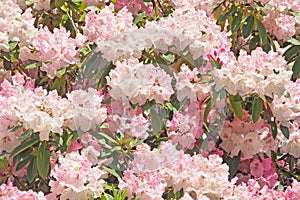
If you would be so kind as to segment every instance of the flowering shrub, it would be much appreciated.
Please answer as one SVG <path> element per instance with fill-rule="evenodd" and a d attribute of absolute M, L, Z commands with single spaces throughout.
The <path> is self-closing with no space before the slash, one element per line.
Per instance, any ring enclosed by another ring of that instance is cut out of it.
<path fill-rule="evenodd" d="M 142 200 L 251 199 L 300 199 L 300 65 L 300 2 L 288 0 L 224 0 L 197 1 L 193 0 L 46 0 L 1 0 L 0 5 L 0 193 L 0 199 L 72 200 L 79 199 L 123 200 L 127 199 Z"/>

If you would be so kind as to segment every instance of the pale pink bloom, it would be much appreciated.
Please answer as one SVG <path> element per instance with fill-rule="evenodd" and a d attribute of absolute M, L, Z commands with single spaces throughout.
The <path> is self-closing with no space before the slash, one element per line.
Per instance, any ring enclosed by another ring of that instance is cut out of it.
<path fill-rule="evenodd" d="M 43 27 L 45 28 L 40 29 L 38 33 L 34 38 L 32 42 L 33 47 L 38 51 L 34 54 L 26 53 L 32 57 L 27 57 L 27 59 L 36 60 L 42 62 L 41 70 L 46 71 L 48 76 L 51 78 L 53 78 L 60 75 L 56 72 L 64 67 L 68 67 L 71 64 L 75 64 L 79 59 L 79 54 L 77 50 L 77 44 L 76 40 L 70 37 L 70 33 L 63 27 L 58 28 L 60 29 L 54 28 L 53 33 L 49 31 L 47 27 Z M 24 60 L 25 58 L 24 53 L 23 58 Z"/>
<path fill-rule="evenodd" d="M 222 129 L 220 133 L 220 137 L 222 140 L 221 147 L 233 157 L 238 155 L 241 150 L 242 155 L 242 159 L 246 159 L 251 158 L 256 154 L 260 152 L 266 153 L 270 155 L 271 151 L 277 149 L 277 145 L 275 140 L 273 139 L 270 126 L 263 120 L 259 118 L 259 121 L 254 124 L 248 112 L 244 110 L 243 113 L 243 120 L 235 119 L 231 122 L 226 120 L 223 125 Z"/>
<path fill-rule="evenodd" d="M 82 27 L 83 31 L 83 35 L 87 37 L 90 42 L 95 42 L 98 46 L 104 41 L 113 37 L 117 36 L 124 31 L 133 30 L 137 28 L 132 25 L 133 17 L 131 13 L 125 8 L 121 9 L 119 12 L 115 13 L 114 10 L 114 4 L 111 3 L 110 6 L 107 6 L 98 13 L 96 11 L 92 10 L 88 12 L 85 18 L 85 26 Z"/>
<path fill-rule="evenodd" d="M 166 125 L 168 129 L 167 132 L 168 136 L 171 140 L 174 143 L 178 143 L 180 148 L 185 149 L 185 148 L 192 149 L 194 148 L 197 139 L 202 137 L 203 132 L 201 119 L 199 119 L 200 111 L 199 107 L 196 103 L 192 103 L 188 106 L 185 106 L 184 111 L 183 113 L 179 112 L 176 112 L 173 116 L 172 120 L 167 120 Z"/>
<path fill-rule="evenodd" d="M 273 97 L 273 95 L 277 95 L 281 96 L 284 92 L 286 84 L 292 75 L 292 71 L 288 69 L 287 64 L 283 57 L 278 53 L 270 51 L 267 53 L 262 50 L 263 49 L 259 47 L 252 51 L 250 56 L 245 51 L 241 51 L 237 61 L 230 52 L 223 52 L 222 49 L 216 49 L 217 53 L 210 54 L 209 58 L 220 63 L 221 65 L 221 69 L 214 68 L 214 76 L 216 84 L 216 89 L 219 90 L 223 87 L 231 94 L 235 94 L 239 93 L 241 95 L 256 93 L 264 100 L 266 96 Z"/>
<path fill-rule="evenodd" d="M 26 191 L 22 191 L 20 190 L 15 186 L 13 186 L 13 184 L 11 180 L 9 178 L 6 184 L 5 183 L 1 185 L 0 184 L 0 189 L 1 199 L 4 200 L 20 199 L 25 200 L 46 200 L 46 198 L 42 192 L 39 192 L 37 193 L 31 190 Z"/>
<path fill-rule="evenodd" d="M 173 90 L 171 84 L 171 78 L 164 70 L 159 67 L 155 67 L 151 64 L 144 64 L 135 59 L 131 59 L 126 62 L 120 63 L 122 62 L 116 62 L 116 68 L 110 71 L 109 76 L 107 79 L 107 83 L 110 87 L 110 93 L 111 97 L 117 100 L 121 100 L 122 102 L 131 101 L 131 103 L 141 105 L 145 104 L 147 100 L 154 100 L 161 105 L 164 101 L 168 100 L 173 93 Z"/>
<path fill-rule="evenodd" d="M 143 0 L 118 0 L 115 6 L 117 10 L 123 9 L 121 8 L 126 7 L 130 13 L 131 12 L 135 17 L 138 13 L 142 12 L 146 12 L 148 15 L 153 16 L 154 13 L 153 6 L 152 2 L 147 6 L 146 7 Z"/>
<path fill-rule="evenodd" d="M 107 117 L 107 112 L 106 108 L 102 107 L 101 101 L 102 103 L 103 96 L 100 96 L 98 92 L 94 88 L 89 88 L 88 91 L 80 90 L 76 90 L 71 92 L 66 95 L 71 103 L 68 109 L 64 114 L 64 120 L 65 118 L 64 124 L 72 130 L 80 130 L 84 132 L 88 131 L 88 130 L 96 128 L 97 125 L 101 125 Z"/>
<path fill-rule="evenodd" d="M 51 191 L 53 194 L 52 196 L 62 195 L 59 198 L 63 200 L 70 199 L 87 199 L 91 194 L 95 198 L 99 197 L 104 190 L 103 188 L 104 180 L 106 173 L 100 169 L 100 166 L 91 167 L 93 164 L 89 161 L 87 157 L 81 155 L 77 152 L 71 152 L 73 153 L 66 154 L 65 157 L 61 156 L 59 158 L 59 163 L 51 170 L 51 174 L 56 180 L 50 180 Z"/>
<path fill-rule="evenodd" d="M 181 71 L 177 73 L 173 73 L 176 79 L 176 85 L 175 85 L 177 92 L 177 97 L 180 102 L 184 100 L 185 98 L 189 98 L 192 101 L 196 101 L 197 99 L 201 100 L 206 96 L 208 95 L 211 90 L 211 88 L 212 84 L 199 84 L 199 82 L 209 80 L 209 78 L 198 78 L 198 74 L 200 74 L 200 70 L 196 68 L 192 70 L 189 69 L 189 67 L 183 64 L 180 69 L 181 69 Z"/>
<path fill-rule="evenodd" d="M 275 11 L 269 11 L 267 16 L 264 17 L 263 22 L 264 26 L 265 26 L 267 31 L 272 34 L 276 36 L 278 40 L 288 41 L 296 32 L 295 29 L 295 19 L 293 16 L 289 15 L 285 15 Z"/>
<path fill-rule="evenodd" d="M 289 126 L 289 121 L 292 120 L 296 121 L 294 120 L 300 119 L 300 79 L 297 79 L 296 82 L 288 81 L 285 86 L 287 94 L 283 95 L 279 96 L 280 95 L 274 95 L 274 99 L 271 105 L 272 105 L 271 108 L 273 113 L 276 118 L 282 125 Z"/>

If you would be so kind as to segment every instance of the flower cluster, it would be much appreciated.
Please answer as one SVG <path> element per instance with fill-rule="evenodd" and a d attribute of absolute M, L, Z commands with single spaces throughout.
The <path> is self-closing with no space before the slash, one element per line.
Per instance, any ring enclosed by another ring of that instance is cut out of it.
<path fill-rule="evenodd" d="M 67 94 L 68 99 L 59 96 L 55 90 L 48 93 L 45 89 L 40 88 L 26 88 L 24 77 L 22 75 L 18 74 L 12 78 L 15 80 L 13 85 L 6 80 L 1 84 L 2 90 L 0 91 L 2 96 L 1 97 L 3 101 L 0 105 L 3 109 L 1 113 L 1 118 L 3 118 L 1 129 L 4 131 L 1 134 L 1 149 L 9 152 L 20 143 L 17 138 L 22 133 L 22 129 L 12 133 L 9 130 L 16 126 L 22 125 L 25 130 L 31 129 L 35 132 L 40 132 L 40 140 L 48 140 L 50 132 L 62 134 L 63 130 L 62 127 L 65 126 L 73 130 L 87 131 L 97 125 L 100 125 L 107 117 L 106 109 L 101 106 L 102 97 L 95 89 L 91 89 L 87 92 L 82 90 L 73 91 L 69 94 Z"/>
<path fill-rule="evenodd" d="M 151 64 L 146 64 L 140 63 L 135 59 L 131 59 L 126 62 L 117 62 L 115 69 L 110 71 L 109 76 L 107 79 L 107 83 L 110 87 L 110 96 L 117 100 L 121 100 L 125 102 L 129 100 L 132 103 L 141 105 L 145 104 L 147 100 L 154 100 L 158 103 L 162 104 L 165 100 L 169 99 L 174 92 L 171 85 L 171 78 L 162 68 L 157 68 Z"/>
<path fill-rule="evenodd" d="M 54 28 L 53 33 L 49 31 L 48 27 L 41 28 L 33 39 L 32 43 L 33 47 L 33 52 L 28 48 L 22 49 L 20 57 L 22 60 L 26 60 L 30 59 L 42 62 L 41 70 L 45 71 L 50 78 L 55 78 L 53 77 L 59 76 L 58 70 L 68 67 L 71 64 L 75 64 L 79 59 L 79 54 L 77 50 L 78 42 L 74 39 L 70 37 L 70 33 L 63 27 L 59 28 L 61 29 Z"/>
<path fill-rule="evenodd" d="M 96 198 L 100 196 L 103 191 L 103 184 L 106 182 L 102 179 L 105 178 L 106 172 L 102 171 L 98 165 L 94 166 L 92 164 L 87 158 L 77 152 L 72 152 L 64 156 L 60 155 L 59 158 L 59 164 L 52 169 L 50 174 L 53 178 L 53 180 L 50 180 L 51 192 L 52 192 L 48 197 L 54 199 L 59 196 L 63 200 L 72 199 L 76 199 L 80 200 L 83 199 L 87 199 L 91 196 Z"/>
<path fill-rule="evenodd" d="M 21 200 L 46 200 L 46 198 L 42 192 L 38 192 L 38 193 L 31 190 L 26 191 L 22 191 L 20 190 L 15 186 L 13 186 L 13 184 L 10 179 L 9 179 L 6 184 L 4 184 L 0 185 L 0 196 L 2 200 L 23 199 Z"/>
<path fill-rule="evenodd" d="M 241 95 L 256 93 L 263 99 L 265 99 L 265 96 L 273 97 L 274 94 L 281 96 L 284 92 L 287 81 L 292 74 L 292 71 L 288 70 L 287 64 L 283 57 L 279 54 L 271 51 L 268 53 L 265 52 L 259 47 L 251 52 L 251 55 L 247 55 L 246 51 L 241 51 L 237 61 L 236 62 L 232 53 L 224 51 L 222 47 L 220 49 L 216 49 L 214 55 L 216 55 L 215 61 L 218 61 L 221 65 L 221 69 L 214 68 L 214 72 L 216 84 L 217 91 L 223 87 L 231 94 L 235 94 L 239 93 Z"/>
<path fill-rule="evenodd" d="M 205 84 L 205 81 L 209 81 L 210 76 L 205 77 L 205 76 L 200 78 L 199 75 L 201 75 L 200 70 L 196 68 L 192 70 L 189 69 L 187 65 L 182 65 L 181 67 L 181 71 L 178 73 L 174 73 L 174 75 L 176 79 L 176 83 L 175 87 L 177 92 L 177 97 L 179 101 L 183 101 L 185 98 L 189 98 L 191 101 L 195 101 L 198 99 L 202 100 L 202 99 L 208 95 L 211 90 L 211 85 L 213 84 Z M 199 82 L 204 82 L 204 84 L 199 84 Z"/>
<path fill-rule="evenodd" d="M 220 133 L 220 137 L 222 140 L 221 147 L 233 157 L 238 155 L 241 150 L 243 159 L 247 159 L 252 158 L 256 154 L 261 152 L 266 153 L 270 155 L 271 150 L 275 151 L 277 147 L 276 142 L 273 138 L 272 135 L 270 126 L 263 120 L 261 119 L 254 124 L 251 119 L 250 115 L 244 109 L 243 114 L 243 120 L 236 119 L 231 122 L 227 120 L 225 121 L 222 129 Z"/>
<path fill-rule="evenodd" d="M 264 17 L 263 23 L 266 28 L 268 32 L 276 36 L 278 40 L 288 41 L 295 33 L 295 20 L 293 16 L 288 15 L 284 15 L 279 13 L 275 11 L 270 11 L 267 16 Z"/>
<path fill-rule="evenodd" d="M 199 106 L 195 103 L 191 103 L 190 105 L 185 107 L 183 112 L 177 112 L 173 115 L 172 120 L 168 120 L 165 125 L 169 128 L 167 133 L 170 140 L 174 143 L 179 143 L 180 147 L 184 149 L 186 148 L 191 149 L 193 149 L 195 145 L 196 141 L 197 138 L 201 138 L 203 133 L 202 125 L 202 121 L 199 117 L 201 113 Z"/>
<path fill-rule="evenodd" d="M 118 133 L 122 135 L 122 137 L 128 138 L 132 138 L 134 137 L 140 139 L 146 139 L 149 135 L 148 133 L 150 124 L 148 120 L 144 117 L 141 111 L 132 109 L 130 105 L 128 103 L 124 103 L 117 101 L 110 104 L 111 112 L 106 121 L 108 123 L 109 127 L 109 131 L 111 135 L 115 135 L 115 133 Z"/>
<path fill-rule="evenodd" d="M 104 41 L 111 38 L 118 36 L 122 32 L 136 29 L 132 24 L 133 18 L 131 13 L 125 8 L 121 9 L 118 13 L 114 13 L 114 5 L 110 3 L 110 6 L 104 8 L 98 13 L 94 10 L 87 13 L 85 20 L 85 25 L 86 26 L 82 27 L 83 31 L 83 35 L 87 37 L 90 42 L 94 42 L 96 45 L 100 45 Z"/>
<path fill-rule="evenodd" d="M 0 2 L 0 27 L 1 25 L 0 32 L 0 49 L 4 51 L 9 51 L 9 41 L 18 41 L 21 46 L 29 45 L 33 42 L 33 38 L 37 35 L 37 30 L 34 26 L 34 19 L 31 13 L 31 8 L 26 9 L 25 12 L 22 12 L 18 5 L 13 2 L 15 1 L 5 0 Z"/>

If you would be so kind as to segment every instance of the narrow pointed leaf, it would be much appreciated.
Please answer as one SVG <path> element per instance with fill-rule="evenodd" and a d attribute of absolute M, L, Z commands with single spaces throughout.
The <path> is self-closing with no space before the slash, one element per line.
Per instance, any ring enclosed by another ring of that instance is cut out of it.
<path fill-rule="evenodd" d="M 240 96 L 238 93 L 237 95 L 233 96 L 235 95 L 230 95 L 229 97 L 230 103 L 235 114 L 239 119 L 242 119 L 243 114 L 242 110 L 241 99 L 240 101 Z"/>
<path fill-rule="evenodd" d="M 261 98 L 257 97 L 255 97 L 254 100 L 252 107 L 252 120 L 255 124 L 257 122 L 259 118 L 262 111 L 263 106 L 263 102 Z"/>
<path fill-rule="evenodd" d="M 284 136 L 288 139 L 289 139 L 289 128 L 285 126 L 281 125 L 280 124 L 280 129 Z"/>
<path fill-rule="evenodd" d="M 42 141 L 38 149 L 37 162 L 37 169 L 39 173 L 40 176 L 45 179 L 48 175 L 50 167 L 50 151 L 48 150 L 47 143 L 46 141 Z"/>

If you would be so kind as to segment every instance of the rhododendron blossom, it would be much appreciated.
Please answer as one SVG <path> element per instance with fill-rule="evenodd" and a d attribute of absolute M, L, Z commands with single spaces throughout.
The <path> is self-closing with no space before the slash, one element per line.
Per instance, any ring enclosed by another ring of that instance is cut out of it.
<path fill-rule="evenodd" d="M 20 190 L 15 186 L 13 184 L 11 181 L 12 180 L 8 180 L 6 184 L 4 184 L 0 185 L 0 198 L 3 200 L 21 199 L 24 200 L 46 200 L 46 198 L 42 192 L 39 192 L 37 193 L 31 190 L 26 191 L 22 191 Z"/>
<path fill-rule="evenodd" d="M 93 167 L 92 163 L 85 157 L 77 152 L 72 152 L 64 156 L 59 156 L 59 162 L 51 171 L 51 175 L 54 180 L 50 180 L 51 192 L 50 197 L 55 198 L 60 194 L 60 199 L 64 200 L 71 199 L 77 199 L 79 200 L 84 199 L 88 199 L 91 195 L 96 198 L 100 196 L 103 191 L 103 184 L 106 182 L 102 179 L 106 177 L 106 172 L 102 171 L 98 165 Z"/>
<path fill-rule="evenodd" d="M 276 142 L 272 137 L 270 126 L 265 122 L 261 119 L 254 124 L 251 119 L 247 111 L 243 111 L 243 120 L 236 119 L 231 122 L 227 120 L 225 121 L 222 129 L 220 133 L 220 137 L 222 140 L 221 147 L 233 157 L 238 155 L 241 150 L 242 158 L 246 159 L 251 158 L 256 154 L 262 152 L 266 153 L 270 155 L 271 150 L 276 150 L 277 146 Z"/>
<path fill-rule="evenodd" d="M 71 64 L 75 64 L 79 59 L 79 54 L 77 50 L 77 44 L 76 40 L 70 37 L 70 33 L 63 27 L 58 28 L 54 28 L 53 33 L 51 33 L 47 27 L 43 27 L 45 28 L 40 29 L 38 33 L 34 38 L 32 42 L 33 47 L 37 52 L 32 54 L 29 49 L 24 49 L 21 51 L 22 53 L 20 56 L 23 61 L 28 59 L 35 60 L 42 62 L 41 70 L 45 71 L 50 78 L 53 78 L 59 75 L 57 71 L 63 68 L 67 67 Z"/>
<path fill-rule="evenodd" d="M 286 41 L 290 39 L 295 33 L 295 20 L 293 16 L 288 15 L 284 15 L 279 13 L 275 11 L 270 11 L 266 17 L 264 18 L 263 23 L 266 28 L 268 32 L 275 35 L 279 40 L 283 40 Z"/>
<path fill-rule="evenodd" d="M 101 10 L 100 13 L 97 13 L 93 10 L 87 13 L 85 20 L 85 25 L 83 28 L 83 33 L 87 38 L 90 42 L 95 42 L 96 45 L 100 45 L 104 41 L 120 34 L 125 31 L 132 30 L 136 29 L 132 24 L 133 19 L 132 14 L 128 12 L 127 8 L 123 8 L 118 12 L 114 14 L 114 5 L 110 3 L 110 5 Z"/>
<path fill-rule="evenodd" d="M 217 90 L 221 89 L 223 87 L 231 94 L 236 94 L 245 95 L 250 93 L 256 93 L 263 99 L 265 99 L 265 96 L 273 97 L 273 94 L 282 95 L 285 89 L 285 85 L 287 81 L 292 74 L 292 71 L 288 70 L 286 62 L 282 56 L 277 53 L 273 52 L 265 53 L 261 48 L 257 48 L 251 52 L 251 55 L 247 55 L 246 51 L 241 51 L 237 61 L 233 56 L 233 54 L 224 52 L 220 50 L 221 52 L 217 54 L 221 65 L 221 69 L 214 68 L 214 72 Z M 225 58 L 223 59 L 222 55 L 225 55 Z M 229 62 L 225 61 L 229 60 Z"/>
<path fill-rule="evenodd" d="M 117 100 L 121 100 L 124 102 L 128 100 L 135 104 L 143 105 L 148 100 L 154 100 L 158 103 L 162 103 L 169 98 L 173 94 L 173 90 L 171 84 L 171 78 L 163 69 L 154 67 L 152 64 L 147 64 L 139 63 L 136 59 L 131 59 L 126 62 L 117 62 L 115 69 L 110 71 L 109 76 L 107 79 L 107 83 L 110 87 L 110 96 Z"/>

